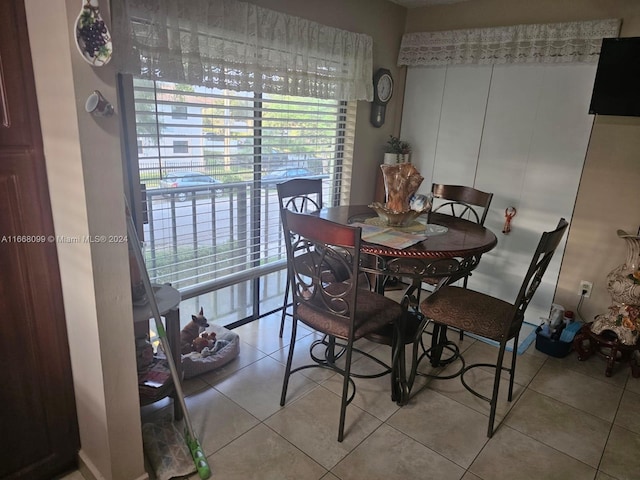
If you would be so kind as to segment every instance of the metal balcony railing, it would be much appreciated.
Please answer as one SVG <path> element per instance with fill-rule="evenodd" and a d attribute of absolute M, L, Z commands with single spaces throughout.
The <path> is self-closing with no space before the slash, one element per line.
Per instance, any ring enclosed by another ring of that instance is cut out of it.
<path fill-rule="evenodd" d="M 150 278 L 157 283 L 170 283 L 181 291 L 183 300 L 259 277 L 286 268 L 286 255 L 279 215 L 279 204 L 275 185 L 283 179 L 259 182 L 223 183 L 193 187 L 161 188 L 146 190 L 146 211 L 148 220 L 144 227 L 144 251 Z M 328 178 L 327 174 L 310 178 Z"/>

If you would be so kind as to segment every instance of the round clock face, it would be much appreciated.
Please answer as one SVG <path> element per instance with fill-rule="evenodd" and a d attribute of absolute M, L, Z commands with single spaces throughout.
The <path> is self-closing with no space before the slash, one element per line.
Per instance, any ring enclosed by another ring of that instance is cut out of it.
<path fill-rule="evenodd" d="M 388 102 L 392 96 L 393 88 L 393 82 L 391 76 L 388 74 L 383 74 L 379 79 L 376 86 L 377 94 L 378 97 L 381 102 Z"/>

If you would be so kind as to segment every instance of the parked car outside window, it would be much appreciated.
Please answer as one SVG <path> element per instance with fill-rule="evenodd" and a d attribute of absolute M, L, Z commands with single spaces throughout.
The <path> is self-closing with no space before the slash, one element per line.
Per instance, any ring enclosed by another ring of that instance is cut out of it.
<path fill-rule="evenodd" d="M 275 170 L 267 174 L 263 178 L 263 180 L 267 181 L 271 180 L 296 178 L 310 176 L 314 174 L 305 168 L 290 168 L 288 169 L 281 169 Z"/>
<path fill-rule="evenodd" d="M 193 187 L 210 186 L 214 184 L 221 184 L 221 181 L 200 172 L 186 171 L 180 171 L 178 172 L 171 172 L 167 174 L 165 178 L 161 179 L 159 183 L 160 188 L 180 188 Z M 179 201 L 185 201 L 188 195 L 192 195 L 197 192 L 179 192 L 176 196 Z M 220 194 L 224 191 L 221 189 L 215 189 L 216 194 Z M 205 191 L 201 193 L 208 193 Z"/>

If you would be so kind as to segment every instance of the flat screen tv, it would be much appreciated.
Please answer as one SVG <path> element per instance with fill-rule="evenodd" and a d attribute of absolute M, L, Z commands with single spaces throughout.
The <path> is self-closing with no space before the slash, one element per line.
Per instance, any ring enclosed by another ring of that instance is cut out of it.
<path fill-rule="evenodd" d="M 590 114 L 629 116 L 640 116 L 640 37 L 630 37 L 626 38 L 607 38 L 603 39 L 589 111 Z"/>

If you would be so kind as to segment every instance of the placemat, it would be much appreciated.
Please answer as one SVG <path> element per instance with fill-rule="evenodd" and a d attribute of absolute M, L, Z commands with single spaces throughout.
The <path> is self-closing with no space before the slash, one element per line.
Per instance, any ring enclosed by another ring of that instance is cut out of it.
<path fill-rule="evenodd" d="M 396 226 L 390 228 L 400 231 L 412 233 L 422 233 L 428 236 L 433 236 L 443 234 L 447 232 L 448 228 L 444 226 L 436 224 L 426 224 L 422 223 L 415 219 L 410 225 L 400 227 Z M 382 227 L 388 227 L 385 222 L 385 221 L 378 217 L 365 218 L 364 223 L 375 226 Z"/>
<path fill-rule="evenodd" d="M 375 226 L 380 227 L 387 227 L 395 229 L 399 231 L 408 232 L 424 232 L 425 225 L 415 220 L 410 224 L 406 226 L 397 226 L 389 227 L 384 220 L 378 217 L 371 217 L 364 220 L 364 223 Z"/>

